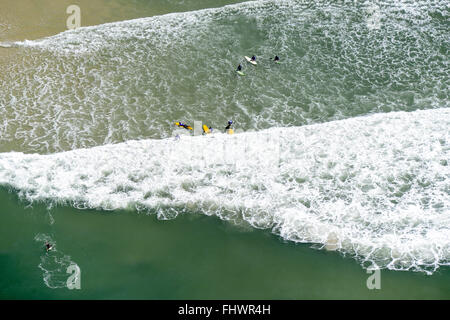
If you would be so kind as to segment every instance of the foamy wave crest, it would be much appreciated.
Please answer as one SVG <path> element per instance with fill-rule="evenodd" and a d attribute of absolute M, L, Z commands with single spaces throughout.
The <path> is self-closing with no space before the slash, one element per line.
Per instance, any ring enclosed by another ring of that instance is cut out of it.
<path fill-rule="evenodd" d="M 10 42 L 0 42 L 0 47 L 5 48 L 10 48 L 15 46 L 15 44 Z"/>
<path fill-rule="evenodd" d="M 0 183 L 17 189 L 21 196 L 29 201 L 49 201 L 70 204 L 79 208 L 95 208 L 107 210 L 134 209 L 157 213 L 160 219 L 174 218 L 181 213 L 198 212 L 238 223 L 247 223 L 256 228 L 268 228 L 285 239 L 297 242 L 318 244 L 322 247 L 355 256 L 364 267 L 375 266 L 398 270 L 435 271 L 440 265 L 450 265 L 450 223 L 449 198 L 450 188 L 449 145 L 450 108 L 440 108 L 435 110 L 381 114 L 301 127 L 274 128 L 258 132 L 246 132 L 233 135 L 183 136 L 179 139 L 144 140 L 77 150 L 49 155 L 10 153 L 0 154 Z"/>

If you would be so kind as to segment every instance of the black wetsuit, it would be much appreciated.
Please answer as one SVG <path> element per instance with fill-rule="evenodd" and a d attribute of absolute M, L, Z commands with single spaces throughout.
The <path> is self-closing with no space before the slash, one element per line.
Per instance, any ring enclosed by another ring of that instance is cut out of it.
<path fill-rule="evenodd" d="M 240 64 L 237 68 L 237 71 L 241 71 L 242 67 Z"/>

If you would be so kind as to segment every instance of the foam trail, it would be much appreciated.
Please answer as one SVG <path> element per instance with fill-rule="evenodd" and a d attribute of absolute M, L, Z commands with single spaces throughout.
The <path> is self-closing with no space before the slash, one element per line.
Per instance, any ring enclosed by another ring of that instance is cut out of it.
<path fill-rule="evenodd" d="M 40 233 L 35 236 L 34 241 L 41 243 L 41 250 L 45 251 L 44 248 L 45 243 L 48 242 L 52 244 L 52 250 L 44 253 L 41 256 L 40 262 L 38 266 L 43 272 L 43 280 L 46 286 L 52 289 L 63 288 L 67 286 L 67 280 L 69 276 L 67 272 L 69 266 L 73 265 L 77 266 L 77 264 L 71 260 L 70 256 L 63 253 L 57 249 L 56 241 L 49 235 Z"/>
<path fill-rule="evenodd" d="M 380 114 L 301 127 L 273 128 L 257 132 L 247 132 L 234 135 L 186 136 L 176 139 L 130 141 L 123 143 L 48 155 L 9 153 L 0 154 L 0 184 L 17 189 L 21 197 L 29 201 L 48 201 L 67 204 L 80 208 L 94 208 L 106 210 L 127 209 L 154 212 L 162 219 L 171 219 L 181 213 L 198 212 L 238 223 L 247 223 L 256 228 L 268 228 L 285 239 L 298 242 L 319 244 L 323 247 L 352 255 L 365 267 L 374 265 L 395 270 L 410 270 L 434 272 L 440 265 L 450 265 L 450 165 L 450 149 L 448 129 L 450 125 L 450 108 L 443 108 L 434 110 Z"/>

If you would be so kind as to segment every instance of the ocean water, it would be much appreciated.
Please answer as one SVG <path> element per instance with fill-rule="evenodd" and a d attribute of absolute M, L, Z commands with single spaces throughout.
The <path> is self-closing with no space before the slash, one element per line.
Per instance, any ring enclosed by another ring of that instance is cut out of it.
<path fill-rule="evenodd" d="M 0 174 L 1 196 L 7 212 L 2 214 L 2 267 L 12 277 L 1 282 L 0 297 L 21 298 L 317 298 L 449 298 L 450 232 L 450 142 L 448 1 L 300 1 L 209 2 L 170 1 L 152 16 L 84 27 L 33 40 L 6 40 L 1 42 L 7 63 L 0 63 Z M 81 268 L 83 291 L 66 290 L 67 269 L 70 265 Z M 177 120 L 194 125 L 197 134 L 200 121 L 214 127 L 214 135 L 188 134 L 172 125 Z M 384 288 L 373 292 L 366 288 L 367 270 L 381 268 Z M 39 249 L 46 240 L 56 244 L 56 250 L 48 255 Z M 234 120 L 236 134 L 228 135 L 222 132 L 229 118 Z M 246 63 L 243 56 L 257 55 L 257 67 Z M 233 71 L 241 63 L 246 76 L 241 78 Z M 150 11 L 151 4 L 137 0 L 136 6 Z M 140 288 L 142 278 L 149 283 L 149 288 Z M 115 6 L 127 8 L 131 5 L 115 1 Z M 272 60 L 276 54 L 282 60 L 276 64 Z M 27 280 L 34 284 L 25 290 Z"/>

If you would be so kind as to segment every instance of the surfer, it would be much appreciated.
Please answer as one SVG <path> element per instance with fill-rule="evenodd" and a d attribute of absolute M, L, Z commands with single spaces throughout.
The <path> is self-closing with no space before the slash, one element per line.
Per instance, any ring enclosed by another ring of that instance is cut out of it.
<path fill-rule="evenodd" d="M 188 130 L 191 130 L 191 127 L 186 124 L 185 124 L 181 122 L 178 122 L 174 124 L 180 127 L 182 127 Z"/>
<path fill-rule="evenodd" d="M 281 59 L 276 55 L 274 59 L 274 61 L 278 61 Z"/>
<path fill-rule="evenodd" d="M 208 134 L 212 133 L 213 129 L 211 126 L 209 127 L 205 125 L 203 127 L 203 134 Z"/>
<path fill-rule="evenodd" d="M 50 243 L 46 242 L 45 244 L 46 250 L 47 252 L 51 250 L 53 247 Z"/>
<path fill-rule="evenodd" d="M 241 71 L 242 69 L 242 67 L 240 63 L 237 68 L 237 71 Z"/>
<path fill-rule="evenodd" d="M 233 129 L 231 127 L 233 123 L 233 122 L 234 121 L 230 120 L 229 119 L 228 124 L 225 129 L 225 132 L 230 129 Z"/>
<path fill-rule="evenodd" d="M 256 57 L 253 55 L 251 59 L 251 61 L 256 61 Z"/>

